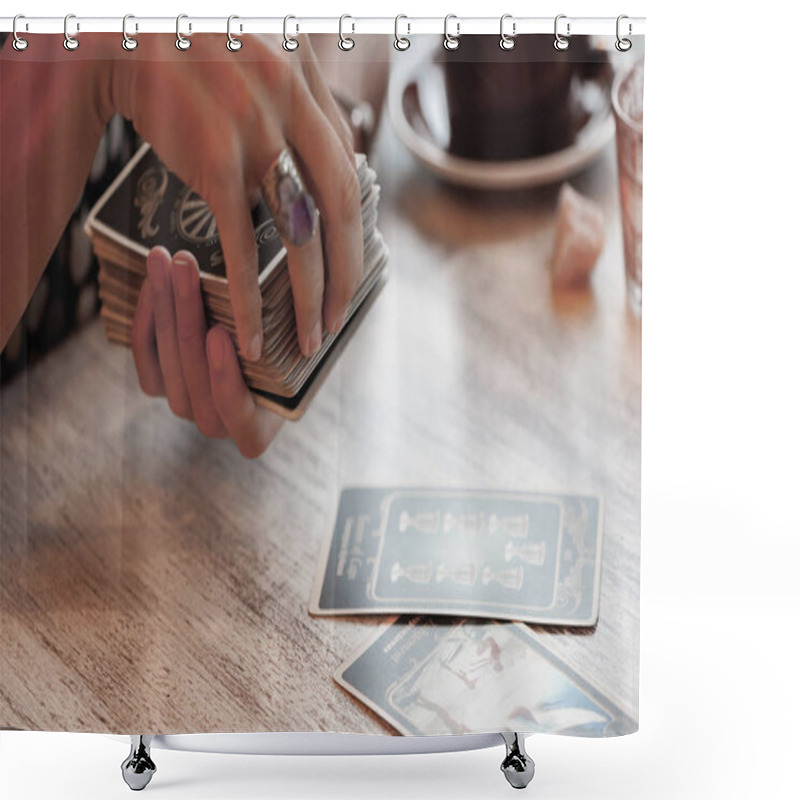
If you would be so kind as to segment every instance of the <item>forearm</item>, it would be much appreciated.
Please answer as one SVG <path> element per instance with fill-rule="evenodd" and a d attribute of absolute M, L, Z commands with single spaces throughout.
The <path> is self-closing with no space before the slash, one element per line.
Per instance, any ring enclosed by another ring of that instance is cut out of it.
<path fill-rule="evenodd" d="M 0 348 L 4 347 L 28 302 L 79 198 L 99 142 L 112 113 L 109 92 L 111 61 L 68 52 L 63 48 L 61 36 L 36 37 L 36 47 L 24 52 L 12 50 L 10 37 L 0 55 Z M 99 40 L 93 48 L 93 56 L 102 53 Z"/>

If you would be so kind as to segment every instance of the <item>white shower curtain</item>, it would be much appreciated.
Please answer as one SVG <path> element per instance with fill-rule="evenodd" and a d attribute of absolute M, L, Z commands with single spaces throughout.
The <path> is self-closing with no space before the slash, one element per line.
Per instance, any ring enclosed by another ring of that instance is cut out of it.
<path fill-rule="evenodd" d="M 30 36 L 24 51 L 8 36 L 0 54 L 2 121 L 2 595 L 0 727 L 30 730 L 172 733 L 302 731 L 419 735 L 503 732 L 615 736 L 638 728 L 641 369 L 641 196 L 643 36 L 627 48 L 614 36 L 518 35 L 505 50 L 496 36 L 459 35 L 451 19 L 448 50 L 440 37 L 366 35 L 301 37 L 296 50 L 280 36 L 242 35 L 238 51 L 223 34 L 193 33 L 187 50 L 175 46 L 176 35 L 143 34 L 136 49 L 123 50 L 120 35 L 81 33 L 71 51 L 60 35 Z M 275 156 L 285 148 L 296 172 L 279 172 Z"/>

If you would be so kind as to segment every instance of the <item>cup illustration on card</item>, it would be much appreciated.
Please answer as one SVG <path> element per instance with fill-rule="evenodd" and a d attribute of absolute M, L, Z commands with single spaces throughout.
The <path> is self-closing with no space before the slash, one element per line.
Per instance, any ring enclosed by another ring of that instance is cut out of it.
<path fill-rule="evenodd" d="M 516 590 L 520 590 L 522 586 L 524 577 L 524 568 L 520 565 L 516 567 L 493 570 L 490 566 L 486 565 L 482 572 L 482 582 L 485 587 L 493 581 L 506 588 Z"/>
<path fill-rule="evenodd" d="M 483 525 L 483 514 L 479 512 L 456 514 L 447 511 L 444 516 L 444 529 L 445 533 L 453 533 L 476 534 L 481 532 Z"/>
<path fill-rule="evenodd" d="M 469 586 L 474 585 L 477 577 L 477 568 L 475 564 L 469 563 L 452 567 L 449 567 L 444 564 L 438 564 L 436 572 L 436 582 L 440 583 L 445 580 L 450 580 L 458 584 Z"/>
<path fill-rule="evenodd" d="M 432 576 L 432 566 L 429 564 L 422 564 L 410 565 L 403 567 L 400 563 L 396 562 L 392 566 L 390 576 L 393 583 L 403 578 L 413 583 L 429 584 Z"/>
<path fill-rule="evenodd" d="M 490 534 L 494 534 L 498 533 L 517 538 L 526 538 L 528 533 L 529 521 L 529 517 L 527 514 L 503 516 L 495 514 L 491 514 L 488 523 L 488 529 Z"/>
<path fill-rule="evenodd" d="M 434 534 L 438 533 L 440 515 L 438 510 L 435 511 L 423 512 L 413 515 L 405 510 L 401 512 L 399 520 L 399 531 L 404 532 L 413 529 L 423 533 Z"/>
<path fill-rule="evenodd" d="M 504 556 L 506 561 L 509 562 L 516 558 L 525 563 L 536 566 L 540 566 L 544 564 L 546 553 L 546 546 L 544 542 L 531 542 L 520 544 L 508 540 L 504 548 Z"/>

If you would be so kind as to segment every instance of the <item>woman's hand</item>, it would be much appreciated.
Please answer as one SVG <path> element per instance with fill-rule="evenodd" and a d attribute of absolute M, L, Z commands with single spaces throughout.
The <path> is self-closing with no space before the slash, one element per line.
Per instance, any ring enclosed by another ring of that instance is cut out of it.
<path fill-rule="evenodd" d="M 133 324 L 132 345 L 137 372 L 142 389 L 150 396 L 166 396 L 171 409 L 177 416 L 193 421 L 203 434 L 216 438 L 231 437 L 244 457 L 255 458 L 262 454 L 280 429 L 280 418 L 257 406 L 242 376 L 233 343 L 227 332 L 219 326 L 207 330 L 201 294 L 197 261 L 191 253 L 181 250 L 172 257 L 164 247 L 151 249 L 147 259 L 147 277 L 140 293 Z"/>
<path fill-rule="evenodd" d="M 215 215 L 225 260 L 239 347 L 244 358 L 258 359 L 262 348 L 261 297 L 257 285 L 259 268 L 250 211 L 270 166 L 285 147 L 292 148 L 310 192 L 320 212 L 325 244 L 318 224 L 312 237 L 302 245 L 286 244 L 300 349 L 308 357 L 320 347 L 323 328 L 336 333 L 343 325 L 345 310 L 360 281 L 364 262 L 360 194 L 350 132 L 325 84 L 308 38 L 303 36 L 298 54 L 283 51 L 280 37 L 247 37 L 244 49 L 232 54 L 225 48 L 225 37 L 205 35 L 194 38 L 190 50 L 178 52 L 172 35 L 151 35 L 144 46 L 115 59 L 110 83 L 111 101 L 114 108 L 132 121 L 137 131 L 149 142 L 168 167 L 203 197 Z M 160 362 L 169 399 L 185 412 L 187 399 L 170 393 L 169 364 Z M 209 344 L 209 354 L 234 355 L 227 340 L 224 346 L 221 332 Z M 216 422 L 203 401 L 201 425 L 217 431 Z M 148 291 L 155 306 L 157 299 L 152 278 L 142 299 L 146 304 Z"/>

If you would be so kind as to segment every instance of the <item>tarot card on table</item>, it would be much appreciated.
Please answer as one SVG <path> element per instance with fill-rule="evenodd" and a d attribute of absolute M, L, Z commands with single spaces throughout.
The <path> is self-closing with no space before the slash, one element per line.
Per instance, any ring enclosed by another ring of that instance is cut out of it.
<path fill-rule="evenodd" d="M 383 628 L 337 671 L 334 680 L 404 735 L 464 734 L 497 731 L 500 719 L 508 732 L 544 732 L 593 737 L 621 735 L 635 731 L 638 724 L 547 649 L 524 624 L 473 620 L 443 621 L 425 617 L 403 617 Z"/>
<path fill-rule="evenodd" d="M 337 615 L 391 613 L 455 615 L 576 626 L 594 626 L 598 617 L 602 532 L 602 503 L 598 497 L 566 494 L 530 494 L 503 492 L 358 488 L 343 490 L 332 535 L 322 551 L 310 605 L 312 615 Z"/>

